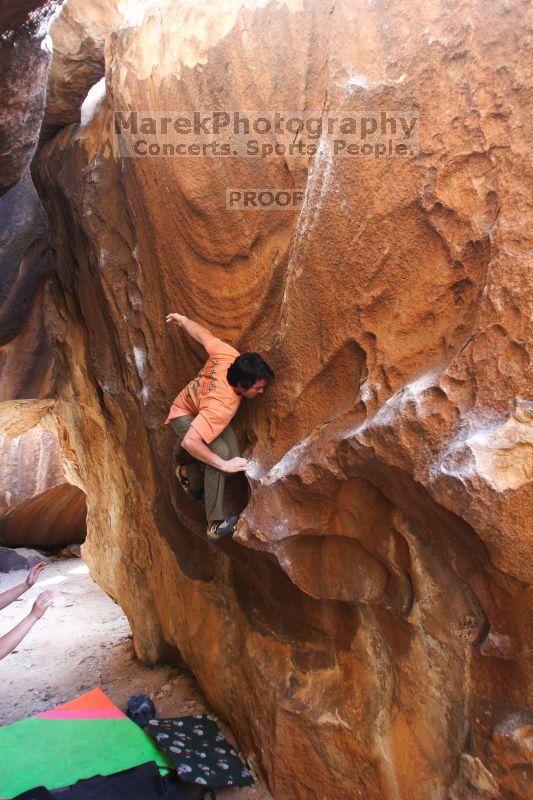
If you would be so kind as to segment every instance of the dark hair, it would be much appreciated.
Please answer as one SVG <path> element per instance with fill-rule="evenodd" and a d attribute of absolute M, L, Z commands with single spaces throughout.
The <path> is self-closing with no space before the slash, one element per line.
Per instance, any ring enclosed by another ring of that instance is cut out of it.
<path fill-rule="evenodd" d="M 273 371 L 257 352 L 240 354 L 227 371 L 227 379 L 231 386 L 235 388 L 239 386 L 244 389 L 248 389 L 254 385 L 257 381 L 261 380 L 272 381 L 275 376 Z"/>

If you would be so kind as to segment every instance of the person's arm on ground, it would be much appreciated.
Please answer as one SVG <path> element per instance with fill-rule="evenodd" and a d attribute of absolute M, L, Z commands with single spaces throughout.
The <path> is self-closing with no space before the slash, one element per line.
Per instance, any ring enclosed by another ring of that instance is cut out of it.
<path fill-rule="evenodd" d="M 239 457 L 225 460 L 210 450 L 203 440 L 198 432 L 191 426 L 187 431 L 182 441 L 182 447 L 195 458 L 200 461 L 214 467 L 222 472 L 231 473 L 245 471 L 247 463 L 247 459 Z"/>
<path fill-rule="evenodd" d="M 12 652 L 29 632 L 33 626 L 43 615 L 53 602 L 53 590 L 45 590 L 36 599 L 30 613 L 11 630 L 0 638 L 0 660 Z"/>
<path fill-rule="evenodd" d="M 31 568 L 25 581 L 7 590 L 0 594 L 0 610 L 4 608 L 23 594 L 28 589 L 35 584 L 40 574 L 46 565 L 45 562 L 39 562 L 38 564 Z"/>
<path fill-rule="evenodd" d="M 209 330 L 198 323 L 191 320 L 185 316 L 177 313 L 169 313 L 166 318 L 167 323 L 175 322 L 187 332 L 190 336 L 203 345 L 206 350 L 210 353 L 210 345 L 218 341 L 218 337 L 214 336 Z"/>

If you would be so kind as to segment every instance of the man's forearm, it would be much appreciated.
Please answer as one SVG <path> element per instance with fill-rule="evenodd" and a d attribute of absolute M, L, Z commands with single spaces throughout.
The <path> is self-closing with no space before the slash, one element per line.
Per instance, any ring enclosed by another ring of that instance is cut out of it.
<path fill-rule="evenodd" d="M 37 618 L 30 613 L 10 631 L 0 638 L 0 660 L 6 656 L 15 649 L 22 640 L 29 632 L 37 620 Z"/>
<path fill-rule="evenodd" d="M 183 437 L 182 445 L 193 457 L 200 461 L 221 470 L 224 465 L 224 460 L 211 450 L 209 448 L 201 438 L 191 438 Z"/>
<path fill-rule="evenodd" d="M 0 594 L 0 610 L 4 608 L 19 597 L 29 588 L 27 583 L 24 582 Z"/>

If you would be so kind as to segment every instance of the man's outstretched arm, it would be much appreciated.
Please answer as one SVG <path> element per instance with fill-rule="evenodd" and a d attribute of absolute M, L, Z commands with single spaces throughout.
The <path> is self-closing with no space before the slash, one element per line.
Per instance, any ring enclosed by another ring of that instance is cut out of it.
<path fill-rule="evenodd" d="M 166 318 L 166 322 L 169 323 L 174 322 L 184 329 L 190 336 L 203 345 L 209 353 L 211 344 L 218 341 L 218 337 L 214 336 L 209 330 L 198 323 L 191 320 L 185 316 L 177 313 L 169 313 Z"/>

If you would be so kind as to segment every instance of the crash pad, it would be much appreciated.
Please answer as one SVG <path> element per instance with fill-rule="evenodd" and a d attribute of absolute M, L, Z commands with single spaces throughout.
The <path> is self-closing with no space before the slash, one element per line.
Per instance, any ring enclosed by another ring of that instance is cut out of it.
<path fill-rule="evenodd" d="M 216 787 L 235 786 L 249 786 L 254 784 L 253 776 L 226 739 L 215 721 L 207 715 L 194 715 L 185 717 L 150 720 L 145 730 L 150 734 L 172 762 L 181 780 L 206 786 Z"/>
<path fill-rule="evenodd" d="M 99 689 L 95 689 L 57 708 L 0 728 L 0 798 L 11 798 L 38 785 L 54 789 L 72 784 L 81 779 L 101 775 L 109 775 L 154 760 L 164 773 L 173 767 L 149 736 L 135 724 Z"/>
<path fill-rule="evenodd" d="M 176 781 L 160 775 L 159 767 L 153 762 L 146 763 L 105 777 L 99 776 L 79 781 L 72 786 L 59 789 L 52 792 L 42 787 L 37 787 L 17 796 L 16 800 L 192 800 L 191 795 Z"/>

